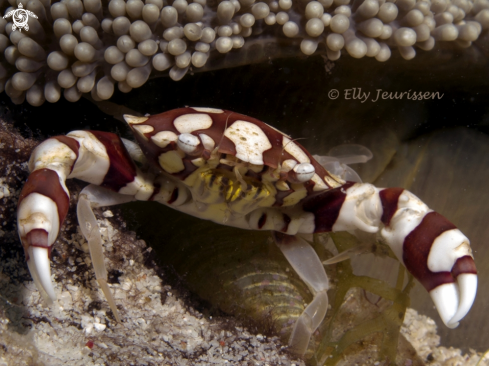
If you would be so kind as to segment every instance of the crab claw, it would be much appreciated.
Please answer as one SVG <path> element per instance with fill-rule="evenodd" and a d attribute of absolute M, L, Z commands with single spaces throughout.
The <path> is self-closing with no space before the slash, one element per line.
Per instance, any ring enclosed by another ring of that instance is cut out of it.
<path fill-rule="evenodd" d="M 469 311 L 475 299 L 477 288 L 477 278 L 474 261 L 469 255 L 458 259 L 451 273 L 455 278 L 456 282 L 441 284 L 430 291 L 430 295 L 443 321 L 448 328 L 455 328 L 459 325 L 459 321 L 464 318 Z M 457 276 L 456 273 L 461 269 L 467 272 L 460 272 Z"/>
<path fill-rule="evenodd" d="M 56 294 L 51 280 L 51 276 L 49 254 L 49 249 L 47 248 L 30 246 L 28 250 L 29 259 L 27 260 L 27 264 L 32 277 L 37 287 L 41 292 L 45 300 L 49 303 L 51 303 L 57 299 Z"/>
<path fill-rule="evenodd" d="M 383 210 L 381 220 L 385 226 L 380 232 L 398 258 L 403 262 L 406 268 L 429 292 L 443 321 L 447 327 L 454 328 L 458 326 L 460 320 L 468 313 L 475 299 L 477 288 L 477 274 L 469 239 L 452 223 L 438 213 L 431 210 L 417 197 L 410 192 L 400 188 L 388 188 L 379 190 L 379 196 Z"/>
<path fill-rule="evenodd" d="M 52 303 L 56 298 L 56 294 L 51 280 L 50 259 L 51 249 L 59 230 L 59 220 L 58 211 L 55 203 L 47 197 L 37 193 L 31 193 L 20 202 L 18 212 L 18 227 L 19 233 L 24 249 L 28 267 L 34 281 L 47 303 Z"/>
<path fill-rule="evenodd" d="M 50 260 L 51 248 L 55 241 L 69 206 L 69 199 L 65 189 L 61 183 L 57 172 L 50 169 L 40 169 L 31 174 L 20 195 L 17 214 L 18 231 L 24 250 L 29 270 L 38 289 L 47 303 L 51 303 L 57 298 L 51 281 Z"/>
<path fill-rule="evenodd" d="M 430 294 L 443 321 L 447 327 L 454 328 L 458 326 L 459 322 L 469 311 L 475 299 L 477 288 L 477 273 L 470 246 L 469 239 L 449 221 L 441 215 L 433 211 L 426 214 L 417 227 L 405 237 L 403 248 L 403 259 L 407 269 L 420 281 Z"/>

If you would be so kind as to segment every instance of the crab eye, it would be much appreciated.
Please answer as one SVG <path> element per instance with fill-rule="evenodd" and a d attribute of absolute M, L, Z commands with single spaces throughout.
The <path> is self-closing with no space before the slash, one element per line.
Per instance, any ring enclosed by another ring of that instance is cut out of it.
<path fill-rule="evenodd" d="M 191 154 L 196 151 L 198 146 L 200 142 L 199 138 L 191 134 L 185 133 L 183 133 L 178 136 L 177 144 L 180 149 L 187 154 Z"/>
<path fill-rule="evenodd" d="M 315 174 L 315 170 L 313 165 L 309 163 L 301 163 L 296 165 L 293 169 L 293 170 L 296 174 L 297 179 L 301 182 L 305 182 L 310 180 L 314 175 Z"/>

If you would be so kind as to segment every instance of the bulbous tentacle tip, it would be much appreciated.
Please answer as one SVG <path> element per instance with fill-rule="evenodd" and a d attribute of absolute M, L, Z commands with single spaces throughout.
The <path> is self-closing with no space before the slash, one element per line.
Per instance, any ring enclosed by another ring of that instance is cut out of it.
<path fill-rule="evenodd" d="M 148 117 L 139 117 L 126 114 L 124 114 L 123 117 L 126 122 L 130 125 L 136 124 L 140 124 L 148 120 Z"/>
<path fill-rule="evenodd" d="M 49 304 L 56 300 L 56 293 L 52 284 L 51 277 L 49 253 L 49 249 L 44 247 L 34 247 L 32 246 L 27 249 L 29 257 L 27 264 L 32 277 L 36 285 L 44 299 Z"/>
<path fill-rule="evenodd" d="M 430 291 L 430 295 L 435 305 L 444 324 L 449 328 L 456 328 L 461 320 L 465 317 L 471 308 L 475 299 L 477 290 L 477 275 L 472 273 L 464 273 L 457 276 L 455 283 L 448 283 L 438 286 Z"/>

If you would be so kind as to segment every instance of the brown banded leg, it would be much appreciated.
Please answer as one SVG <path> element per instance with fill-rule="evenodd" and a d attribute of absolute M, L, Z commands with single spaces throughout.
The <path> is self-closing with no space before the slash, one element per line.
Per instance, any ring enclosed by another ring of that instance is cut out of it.
<path fill-rule="evenodd" d="M 341 187 L 320 193 L 305 200 L 302 209 L 314 215 L 315 232 L 359 230 L 374 233 L 382 226 L 381 234 L 398 258 L 406 267 L 424 286 L 429 292 L 444 323 L 451 328 L 457 327 L 458 323 L 469 311 L 474 301 L 477 288 L 477 274 L 469 241 L 466 236 L 444 217 L 433 211 L 416 196 L 401 188 L 379 189 L 370 184 L 348 182 Z"/>
<path fill-rule="evenodd" d="M 79 145 L 76 140 L 63 136 L 57 136 L 44 141 L 33 151 L 29 164 L 30 175 L 20 194 L 17 211 L 17 224 L 19 236 L 23 246 L 28 267 L 35 283 L 45 301 L 49 304 L 56 299 L 56 293 L 51 282 L 50 257 L 52 248 L 69 208 L 69 193 L 65 181 L 78 157 Z"/>
<path fill-rule="evenodd" d="M 17 214 L 19 236 L 25 251 L 27 263 L 32 276 L 43 297 L 49 303 L 57 298 L 50 277 L 50 252 L 69 208 L 69 193 L 65 184 L 66 178 L 77 178 L 109 189 L 103 194 L 92 188 L 86 191 L 83 206 L 87 206 L 90 212 L 94 202 L 100 206 L 121 203 L 131 199 L 148 200 L 154 192 L 152 180 L 141 173 L 135 165 L 119 137 L 115 134 L 96 131 L 75 131 L 66 136 L 57 136 L 44 141 L 33 151 L 29 164 L 30 175 L 20 195 Z M 83 218 L 80 226 L 90 223 L 90 235 L 94 236 L 98 229 L 91 219 Z M 92 255 L 92 261 L 96 263 L 97 257 Z M 98 271 L 97 266 L 98 276 L 103 274 L 103 270 Z"/>
<path fill-rule="evenodd" d="M 399 245 L 402 240 L 402 258 L 407 269 L 417 278 L 430 294 L 444 323 L 450 328 L 458 327 L 459 322 L 469 311 L 475 298 L 477 289 L 477 273 L 469 241 L 454 225 L 441 215 L 433 211 L 420 215 L 414 220 L 407 208 L 400 208 L 383 231 L 384 237 Z M 415 222 L 414 228 L 410 231 L 398 228 L 404 221 Z M 399 199 L 404 200 L 411 195 L 405 190 Z"/>

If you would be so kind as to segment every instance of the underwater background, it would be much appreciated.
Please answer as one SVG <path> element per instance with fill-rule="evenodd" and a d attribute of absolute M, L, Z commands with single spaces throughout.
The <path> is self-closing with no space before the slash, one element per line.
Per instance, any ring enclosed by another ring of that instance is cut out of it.
<path fill-rule="evenodd" d="M 426 291 L 417 283 L 411 293 L 411 306 L 436 320 L 443 345 L 482 351 L 489 349 L 489 338 L 483 330 L 489 328 L 489 255 L 487 218 L 489 214 L 489 66 L 486 49 L 485 58 L 472 58 L 469 53 L 435 51 L 418 55 L 414 60 L 406 61 L 396 54 L 384 64 L 364 57 L 361 61 L 346 56 L 333 64 L 317 56 L 270 60 L 263 63 L 187 75 L 177 82 L 165 77 L 156 78 L 127 94 L 116 91 L 110 101 L 94 103 L 84 98 L 73 104 L 61 98 L 56 104 L 45 103 L 38 108 L 25 103 L 16 106 L 3 92 L 0 96 L 0 116 L 15 125 L 24 136 L 43 138 L 77 129 L 95 129 L 116 132 L 126 138 L 130 135 L 126 126 L 115 118 L 126 112 L 125 108 L 144 114 L 155 114 L 185 105 L 222 108 L 255 117 L 296 138 L 313 154 L 326 155 L 331 148 L 346 143 L 366 145 L 373 153 L 373 159 L 366 164 L 354 166 L 364 181 L 380 187 L 399 186 L 410 190 L 426 203 L 458 226 L 470 238 L 479 275 L 478 295 L 471 311 L 457 329 L 449 330 L 442 324 Z M 193 267 L 185 262 L 205 257 L 218 250 L 212 243 L 207 249 L 205 238 L 212 235 L 212 225 L 204 228 L 208 233 L 199 233 L 199 244 L 183 254 L 177 239 L 171 239 L 173 229 L 193 222 L 166 208 L 161 208 L 166 226 L 161 228 L 161 221 L 150 221 L 143 205 L 126 210 L 141 238 L 163 255 L 160 262 L 175 267 L 184 281 L 197 277 L 191 273 Z M 395 285 L 398 264 L 387 258 L 377 258 L 372 255 L 362 255 L 352 260 L 355 273 L 378 277 Z M 436 92 L 440 95 L 430 100 L 394 99 L 375 99 L 378 89 L 391 93 Z M 207 288 L 198 290 L 202 283 L 188 283 L 189 288 L 207 295 Z M 367 100 L 353 99 L 353 92 L 371 93 Z M 241 258 L 237 247 L 237 262 L 246 262 L 246 252 Z M 334 98 L 333 89 L 338 91 L 338 98 Z"/>

